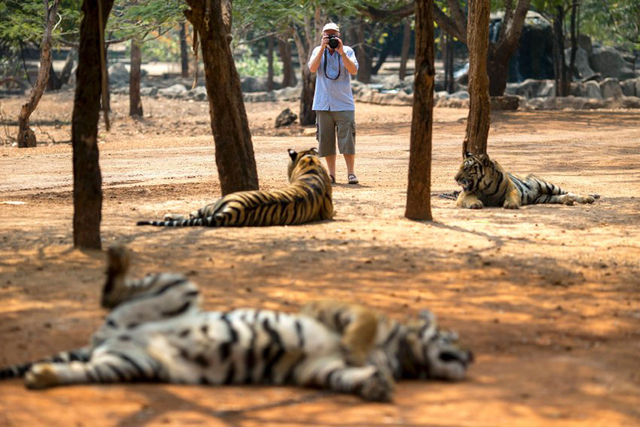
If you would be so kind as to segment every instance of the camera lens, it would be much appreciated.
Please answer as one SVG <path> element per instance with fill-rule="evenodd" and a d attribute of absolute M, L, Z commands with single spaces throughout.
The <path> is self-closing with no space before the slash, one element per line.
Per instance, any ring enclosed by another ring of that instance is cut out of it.
<path fill-rule="evenodd" d="M 330 36 L 330 39 L 328 43 L 329 47 L 333 49 L 336 49 L 339 44 L 339 43 L 336 36 Z"/>

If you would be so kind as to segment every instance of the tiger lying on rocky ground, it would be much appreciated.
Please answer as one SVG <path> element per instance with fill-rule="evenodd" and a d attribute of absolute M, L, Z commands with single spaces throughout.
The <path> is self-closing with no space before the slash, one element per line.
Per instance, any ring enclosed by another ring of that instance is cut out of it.
<path fill-rule="evenodd" d="M 225 312 L 206 312 L 200 310 L 200 294 L 196 285 L 182 275 L 162 273 L 135 280 L 126 278 L 131 256 L 125 247 L 115 247 L 108 250 L 107 278 L 103 290 L 101 305 L 110 311 L 101 327 L 93 336 L 89 346 L 38 362 L 14 366 L 0 370 L 0 378 L 25 377 L 26 386 L 33 389 L 72 384 L 100 383 L 157 382 L 185 384 L 265 384 L 306 386 L 359 395 L 365 400 L 388 401 L 392 398 L 395 381 L 404 378 L 452 380 L 462 380 L 473 358 L 471 352 L 457 347 L 457 334 L 438 329 L 433 314 L 427 311 L 403 324 L 360 305 L 324 301 L 309 304 L 299 313 L 252 309 L 238 309 Z"/>
<path fill-rule="evenodd" d="M 281 190 L 268 190 L 246 191 L 228 194 L 217 201 L 191 213 L 189 217 L 175 214 L 166 214 L 163 221 L 139 221 L 136 225 L 146 225 L 175 227 L 198 226 L 216 227 L 294 225 L 333 218 L 332 189 L 329 175 L 321 164 L 317 149 L 313 148 L 299 153 L 293 150 L 288 150 L 290 158 L 288 169 L 289 186 Z"/>
<path fill-rule="evenodd" d="M 463 187 L 457 198 L 457 206 L 473 209 L 482 209 L 482 207 L 503 207 L 507 209 L 517 209 L 521 206 L 525 205 L 546 203 L 572 205 L 576 202 L 584 204 L 593 202 L 601 196 L 596 194 L 585 196 L 570 193 L 555 185 L 533 175 L 529 175 L 523 178 L 505 171 L 497 162 L 492 160 L 486 154 L 474 155 L 470 153 L 466 153 L 459 171 L 455 177 L 456 182 Z"/>

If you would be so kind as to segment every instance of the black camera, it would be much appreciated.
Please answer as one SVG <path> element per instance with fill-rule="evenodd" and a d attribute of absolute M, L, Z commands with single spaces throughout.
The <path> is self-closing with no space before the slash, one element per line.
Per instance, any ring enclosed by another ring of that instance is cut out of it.
<path fill-rule="evenodd" d="M 338 46 L 339 45 L 338 36 L 334 34 L 331 34 L 327 36 L 329 39 L 328 44 L 331 49 L 336 49 Z"/>

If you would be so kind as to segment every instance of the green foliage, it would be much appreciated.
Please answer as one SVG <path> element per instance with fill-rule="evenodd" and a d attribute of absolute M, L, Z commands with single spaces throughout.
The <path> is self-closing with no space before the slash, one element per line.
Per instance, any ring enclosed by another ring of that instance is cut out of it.
<path fill-rule="evenodd" d="M 32 43 L 39 44 L 41 40 L 44 26 L 44 9 L 42 1 L 29 1 L 7 0 L 0 3 L 0 43 L 6 46 L 17 46 L 21 43 Z"/>
<path fill-rule="evenodd" d="M 153 38 L 170 30 L 185 19 L 183 13 L 187 6 L 183 0 L 116 0 L 109 19 L 106 32 L 115 40 L 126 40 L 136 37 L 142 39 L 143 44 L 146 40 Z"/>
<path fill-rule="evenodd" d="M 243 53 L 240 59 L 235 61 L 236 68 L 241 76 L 266 77 L 268 73 L 268 60 L 266 56 L 262 55 L 256 58 L 252 54 L 248 48 Z M 273 65 L 274 67 L 274 75 L 280 75 L 282 72 L 282 64 L 278 61 L 274 61 Z"/>
<path fill-rule="evenodd" d="M 636 0 L 584 0 L 582 8 L 583 13 L 582 18 L 582 30 L 587 34 L 608 44 L 622 45 L 631 48 L 640 49 L 640 1 Z"/>
<path fill-rule="evenodd" d="M 40 44 L 44 28 L 44 6 L 42 0 L 3 0 L 0 4 L 0 45 L 8 47 L 18 47 L 22 44 Z M 61 0 L 56 23 L 52 36 L 54 48 L 58 46 L 61 40 L 73 39 L 79 32 L 79 27 L 81 16 L 81 0 Z"/>
<path fill-rule="evenodd" d="M 146 63 L 148 61 L 171 62 L 176 62 L 180 60 L 180 49 L 179 30 L 173 29 L 161 34 L 156 31 L 153 31 L 147 35 L 146 41 L 141 45 L 142 57 Z M 130 55 L 131 43 L 127 43 L 126 53 L 128 57 Z"/>

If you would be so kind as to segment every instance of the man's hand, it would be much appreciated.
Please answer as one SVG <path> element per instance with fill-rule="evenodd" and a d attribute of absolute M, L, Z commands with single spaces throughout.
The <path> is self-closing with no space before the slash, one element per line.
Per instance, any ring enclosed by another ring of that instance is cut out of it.
<path fill-rule="evenodd" d="M 328 45 L 329 39 L 328 35 L 324 35 L 321 42 L 321 53 Z"/>
<path fill-rule="evenodd" d="M 344 48 L 342 40 L 339 38 L 334 38 L 339 41 L 337 42 L 339 43 L 336 49 L 341 56 L 344 55 Z"/>

